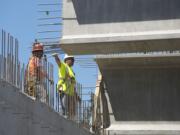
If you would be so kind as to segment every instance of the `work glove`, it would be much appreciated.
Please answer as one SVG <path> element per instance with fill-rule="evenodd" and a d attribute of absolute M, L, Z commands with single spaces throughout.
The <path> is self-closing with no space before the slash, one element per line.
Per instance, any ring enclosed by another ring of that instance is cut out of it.
<path fill-rule="evenodd" d="M 60 94 L 61 96 L 63 92 L 63 91 L 62 87 L 61 86 L 58 90 Z"/>
<path fill-rule="evenodd" d="M 58 53 L 53 53 L 52 56 L 54 57 L 58 56 Z"/>

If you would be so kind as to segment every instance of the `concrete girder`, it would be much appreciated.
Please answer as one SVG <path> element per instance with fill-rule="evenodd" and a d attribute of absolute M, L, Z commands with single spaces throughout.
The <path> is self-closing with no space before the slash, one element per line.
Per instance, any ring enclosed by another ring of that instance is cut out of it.
<path fill-rule="evenodd" d="M 103 54 L 120 53 L 124 53 L 143 52 L 164 51 L 175 51 L 180 50 L 180 38 L 168 39 L 164 39 L 144 40 L 138 40 L 120 41 L 110 41 L 112 40 L 107 41 L 103 41 L 103 39 L 89 38 L 91 39 L 81 39 L 80 36 L 78 40 L 78 38 L 76 39 L 71 38 L 69 39 L 62 39 L 60 46 L 63 50 L 69 54 L 77 55 L 94 54 Z"/>
<path fill-rule="evenodd" d="M 179 81 L 180 79 L 180 58 L 179 54 L 146 54 L 134 55 L 129 55 L 121 56 L 123 55 L 115 56 L 111 55 L 106 57 L 102 56 L 96 59 L 104 80 L 106 83 L 107 89 L 114 114 L 116 121 L 179 121 L 180 108 L 178 103 L 180 102 L 180 91 L 179 93 L 180 85 Z"/>

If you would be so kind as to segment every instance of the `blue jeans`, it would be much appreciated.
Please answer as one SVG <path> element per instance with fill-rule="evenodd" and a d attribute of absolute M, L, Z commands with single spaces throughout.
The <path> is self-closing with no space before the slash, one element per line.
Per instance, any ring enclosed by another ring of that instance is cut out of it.
<path fill-rule="evenodd" d="M 60 100 L 62 109 L 62 113 L 63 115 L 67 115 L 67 95 L 66 94 L 62 92 L 61 94 L 60 92 Z"/>

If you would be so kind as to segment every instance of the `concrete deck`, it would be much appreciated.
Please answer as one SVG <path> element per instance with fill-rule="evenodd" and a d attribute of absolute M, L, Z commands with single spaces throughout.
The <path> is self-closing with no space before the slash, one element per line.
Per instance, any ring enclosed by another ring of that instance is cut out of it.
<path fill-rule="evenodd" d="M 17 88 L 6 82 L 2 80 L 0 80 L 0 135 L 61 135 L 59 134 L 66 135 L 91 135 L 91 133 L 84 129 L 78 126 L 76 123 L 66 119 L 61 116 L 52 109 L 45 104 L 35 100 L 20 92 Z"/>
<path fill-rule="evenodd" d="M 112 135 L 116 133 L 116 134 L 123 135 L 176 135 L 180 134 L 180 122 L 121 122 L 117 123 L 119 122 L 111 124 L 111 126 L 105 131 L 109 131 L 110 135 L 112 134 Z"/>

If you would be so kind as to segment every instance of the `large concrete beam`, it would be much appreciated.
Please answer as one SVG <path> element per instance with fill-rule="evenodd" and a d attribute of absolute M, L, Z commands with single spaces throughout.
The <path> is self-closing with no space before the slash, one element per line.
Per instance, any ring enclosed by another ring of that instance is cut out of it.
<path fill-rule="evenodd" d="M 151 51 L 174 50 L 179 50 L 180 26 L 180 0 L 149 0 L 145 2 L 144 0 L 110 0 L 99 0 L 98 2 L 94 0 L 63 0 L 63 34 L 62 38 L 60 42 L 61 46 L 67 53 L 74 54 L 101 54 L 123 52 Z"/>
<path fill-rule="evenodd" d="M 133 41 L 134 37 L 129 37 L 129 41 L 124 41 L 124 39 L 120 40 L 122 38 L 120 37 L 116 37 L 119 38 L 119 41 L 106 41 L 109 40 L 107 39 L 112 40 L 112 37 L 105 37 L 102 39 L 95 37 L 97 38 L 94 38 L 90 37 L 92 38 L 81 39 L 77 39 L 71 38 L 67 39 L 63 39 L 62 43 L 60 46 L 63 50 L 69 54 L 77 55 L 80 54 L 104 54 L 123 53 L 143 52 L 162 51 L 173 51 L 180 50 L 180 39 L 168 39 L 148 40 L 140 40 L 136 39 L 134 40 Z M 84 40 L 84 44 L 83 42 Z"/>
<path fill-rule="evenodd" d="M 179 94 L 180 84 L 179 82 L 180 78 L 180 54 L 147 54 L 142 54 L 140 55 L 132 55 L 106 56 L 100 57 L 96 60 L 99 66 L 101 72 L 106 83 L 107 89 L 110 99 L 115 118 L 118 121 L 180 121 L 180 108 L 179 104 L 180 100 L 180 92 Z"/>
<path fill-rule="evenodd" d="M 97 55 L 96 57 L 96 61 L 100 69 L 100 70 L 105 71 L 103 70 L 108 70 L 113 72 L 113 70 L 123 69 L 132 68 L 130 69 L 139 68 L 178 68 L 180 67 L 180 53 L 173 53 L 161 52 L 159 53 L 146 53 L 148 54 L 138 53 L 121 54 L 107 55 Z"/>

